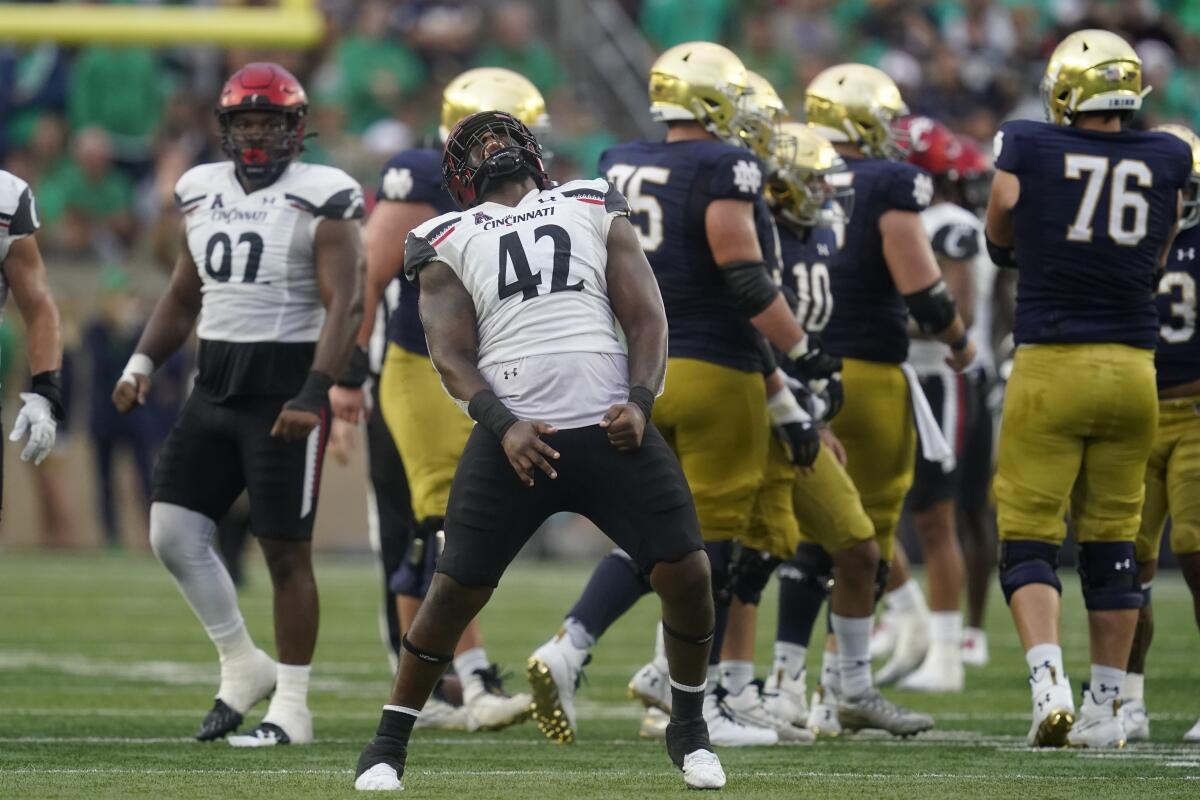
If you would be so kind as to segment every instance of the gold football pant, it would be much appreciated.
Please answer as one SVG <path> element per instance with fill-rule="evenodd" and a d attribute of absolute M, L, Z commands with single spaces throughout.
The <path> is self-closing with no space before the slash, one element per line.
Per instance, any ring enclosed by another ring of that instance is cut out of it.
<path fill-rule="evenodd" d="M 414 514 L 417 520 L 445 515 L 452 481 L 461 455 L 474 423 L 447 394 L 429 357 L 410 352 L 389 342 L 380 380 L 380 400 L 381 410 L 401 456 L 410 486 Z"/>
<path fill-rule="evenodd" d="M 1145 501 L 1135 550 L 1138 563 L 1157 559 L 1166 517 L 1171 519 L 1170 544 L 1173 552 L 1180 555 L 1200 552 L 1200 396 L 1160 401 L 1158 426 L 1145 472 Z"/>
<path fill-rule="evenodd" d="M 721 541 L 745 537 L 756 497 L 763 481 L 770 433 L 763 377 L 757 372 L 746 372 L 689 358 L 668 358 L 665 393 L 654 402 L 653 421 L 679 459 L 694 499 L 703 538 L 708 541 Z"/>
<path fill-rule="evenodd" d="M 1158 413 L 1153 352 L 1117 344 L 1027 345 L 1018 348 L 1005 398 L 995 482 L 1000 539 L 1033 540 L 1059 545 L 1065 537 L 1064 515 L 1069 508 L 1079 542 L 1134 542 L 1139 528 L 1147 460 L 1156 430 Z"/>
<path fill-rule="evenodd" d="M 882 559 L 890 561 L 893 555 L 895 534 L 905 497 L 912 483 L 916 449 L 916 434 L 908 383 L 899 365 L 844 358 L 843 376 L 845 406 L 831 424 L 832 430 L 842 442 L 847 454 L 846 471 L 861 497 L 861 505 L 874 528 Z M 817 531 L 805 528 L 806 535 L 817 536 Z"/>

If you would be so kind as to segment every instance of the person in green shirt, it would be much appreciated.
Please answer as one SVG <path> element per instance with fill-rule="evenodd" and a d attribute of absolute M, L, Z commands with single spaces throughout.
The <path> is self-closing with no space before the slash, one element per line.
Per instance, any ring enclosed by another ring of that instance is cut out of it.
<path fill-rule="evenodd" d="M 662 50 L 690 41 L 702 41 L 721 42 L 725 40 L 733 3 L 729 0 L 644 0 L 639 19 L 640 26 L 653 45 Z"/>
<path fill-rule="evenodd" d="M 110 135 L 116 157 L 123 161 L 142 161 L 150 158 L 154 135 L 162 118 L 168 91 L 168 82 L 156 55 L 150 49 L 94 46 L 82 49 L 72 63 L 68 91 L 68 117 L 73 131 L 97 125 Z"/>
<path fill-rule="evenodd" d="M 333 59 L 341 74 L 337 90 L 338 100 L 347 112 L 347 126 L 352 133 L 361 134 L 374 122 L 390 117 L 403 98 L 421 86 L 425 79 L 425 67 L 416 54 L 398 40 L 390 37 L 387 23 L 389 11 L 388 5 L 378 0 L 370 0 L 362 6 L 354 32 L 341 40 L 334 50 Z"/>
<path fill-rule="evenodd" d="M 129 178 L 113 167 L 113 148 L 109 135 L 101 127 L 89 127 L 78 132 L 74 138 L 72 149 L 72 159 L 44 180 L 39 192 L 45 226 L 52 231 L 57 228 L 58 240 L 66 249 L 76 252 L 96 252 L 110 258 L 117 255 L 132 241 L 135 232 L 132 213 L 133 188 Z"/>
<path fill-rule="evenodd" d="M 547 97 L 561 84 L 563 76 L 562 67 L 547 44 L 538 37 L 536 15 L 531 5 L 523 0 L 510 0 L 499 5 L 493 12 L 490 42 L 477 56 L 475 66 L 500 67 L 510 69 L 526 77 Z"/>

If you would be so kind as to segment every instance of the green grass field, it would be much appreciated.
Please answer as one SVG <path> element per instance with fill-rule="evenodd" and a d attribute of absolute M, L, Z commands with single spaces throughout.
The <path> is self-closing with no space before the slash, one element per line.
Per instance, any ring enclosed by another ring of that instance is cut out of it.
<path fill-rule="evenodd" d="M 351 798 L 352 769 L 361 746 L 371 735 L 391 677 L 377 635 L 375 566 L 368 559 L 323 558 L 318 564 L 323 616 L 311 698 L 318 742 L 306 747 L 235 751 L 223 743 L 199 744 L 188 738 L 209 706 L 217 681 L 216 655 L 163 569 L 149 556 L 51 555 L 0 556 L 0 798 Z M 906 742 L 865 735 L 804 747 L 722 750 L 730 798 L 1035 797 L 1200 797 L 1200 748 L 1183 744 L 1180 737 L 1200 713 L 1200 645 L 1183 582 L 1171 573 L 1155 582 L 1157 631 L 1148 687 L 1155 741 L 1118 752 L 1035 752 L 1024 747 L 1029 699 L 1019 647 L 998 594 L 989 621 L 993 664 L 968 673 L 968 692 L 947 698 L 893 694 L 938 716 L 936 731 Z M 427 798 L 624 798 L 683 794 L 683 784 L 660 743 L 637 740 L 640 711 L 623 698 L 625 682 L 649 656 L 657 607 L 649 598 L 615 626 L 597 649 L 580 694 L 580 734 L 577 746 L 551 746 L 531 724 L 491 735 L 419 732 L 414 736 L 405 780 L 407 796 Z M 553 632 L 582 585 L 590 565 L 520 564 L 509 573 L 484 616 L 489 652 L 521 682 L 525 656 Z M 1067 585 L 1064 630 L 1068 669 L 1078 684 L 1087 677 L 1084 618 L 1076 585 L 1063 570 Z M 270 651 L 270 597 L 265 572 L 256 569 L 242 602 L 252 633 Z M 760 672 L 768 666 L 776 606 L 773 593 L 766 599 L 758 636 Z M 265 709 L 265 703 L 248 717 L 253 724 Z"/>

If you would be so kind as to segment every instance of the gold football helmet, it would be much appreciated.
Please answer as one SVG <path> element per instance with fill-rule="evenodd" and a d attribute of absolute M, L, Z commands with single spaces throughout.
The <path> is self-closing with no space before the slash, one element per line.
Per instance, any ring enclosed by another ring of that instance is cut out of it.
<path fill-rule="evenodd" d="M 908 113 L 908 109 L 895 82 L 881 70 L 864 64 L 846 63 L 827 68 L 815 77 L 806 89 L 805 108 L 808 124 L 831 142 L 855 144 L 867 157 L 898 159 L 904 155 L 904 149 L 898 141 L 893 122 Z"/>
<path fill-rule="evenodd" d="M 1117 34 L 1097 29 L 1088 29 L 1073 33 L 1064 39 L 1051 54 L 1042 82 L 1042 93 L 1047 122 L 1070 125 L 1078 112 L 1107 111 L 1131 115 L 1141 108 L 1143 98 L 1151 89 L 1142 87 L 1142 67 L 1140 58 L 1130 44 Z"/>
<path fill-rule="evenodd" d="M 448 83 L 444 90 L 439 135 L 443 142 L 458 122 L 468 116 L 483 111 L 501 111 L 511 114 L 527 126 L 537 135 L 549 128 L 545 100 L 533 83 L 518 73 L 504 68 L 482 67 L 463 72 Z"/>
<path fill-rule="evenodd" d="M 743 110 L 738 127 L 738 132 L 744 144 L 761 159 L 768 162 L 772 156 L 773 140 L 777 133 L 779 126 L 786 118 L 788 113 L 785 104 L 769 81 L 754 71 L 747 71 L 747 84 L 750 91 L 743 104 Z"/>
<path fill-rule="evenodd" d="M 1179 224 L 1182 229 L 1192 228 L 1200 221 L 1200 137 L 1186 126 L 1175 124 L 1165 124 L 1156 127 L 1152 130 L 1173 135 L 1184 141 L 1190 148 L 1192 153 L 1193 165 L 1188 187 L 1184 194 L 1182 215 Z"/>
<path fill-rule="evenodd" d="M 830 176 L 845 169 L 845 163 L 829 141 L 809 126 L 799 122 L 789 121 L 782 123 L 775 139 L 773 159 L 775 166 L 766 183 L 765 192 L 769 205 L 778 210 L 785 221 L 796 227 L 810 227 L 834 221 L 839 216 L 848 218 L 854 190 L 847 186 L 840 190 L 831 185 Z"/>
<path fill-rule="evenodd" d="M 673 47 L 663 53 L 651 67 L 649 82 L 650 113 L 655 122 L 697 121 L 718 138 L 729 143 L 740 144 L 740 138 L 736 128 L 744 99 L 748 93 L 747 72 L 740 59 L 724 46 L 708 42 L 690 42 Z"/>

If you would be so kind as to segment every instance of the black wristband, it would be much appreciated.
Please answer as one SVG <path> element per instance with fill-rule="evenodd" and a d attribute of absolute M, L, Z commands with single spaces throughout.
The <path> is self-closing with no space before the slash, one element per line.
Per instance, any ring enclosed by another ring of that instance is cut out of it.
<path fill-rule="evenodd" d="M 471 398 L 468 404 L 468 415 L 482 426 L 493 432 L 497 439 L 502 441 L 507 430 L 519 420 L 489 388 L 478 392 Z"/>
<path fill-rule="evenodd" d="M 287 408 L 319 414 L 328 402 L 328 391 L 334 384 L 333 379 L 326 373 L 316 370 L 311 370 L 298 394 L 285 404 Z"/>
<path fill-rule="evenodd" d="M 55 420 L 61 422 L 64 417 L 64 407 L 62 401 L 61 375 L 59 370 L 49 370 L 32 376 L 31 383 L 31 391 L 44 397 L 49 403 Z"/>
<path fill-rule="evenodd" d="M 347 365 L 336 382 L 338 386 L 348 388 L 361 388 L 369 376 L 370 368 L 370 359 L 365 349 L 360 346 L 355 345 L 351 352 Z"/>
<path fill-rule="evenodd" d="M 1015 248 L 1011 246 L 1003 246 L 993 242 L 990 238 L 986 238 L 986 247 L 990 258 L 996 266 L 1004 268 L 1017 268 L 1017 264 L 1015 260 Z"/>
<path fill-rule="evenodd" d="M 638 385 L 632 387 L 629 392 L 628 402 L 636 406 L 641 410 L 646 421 L 649 422 L 651 419 L 652 410 L 655 399 L 655 394 L 650 390 L 643 386 Z"/>

